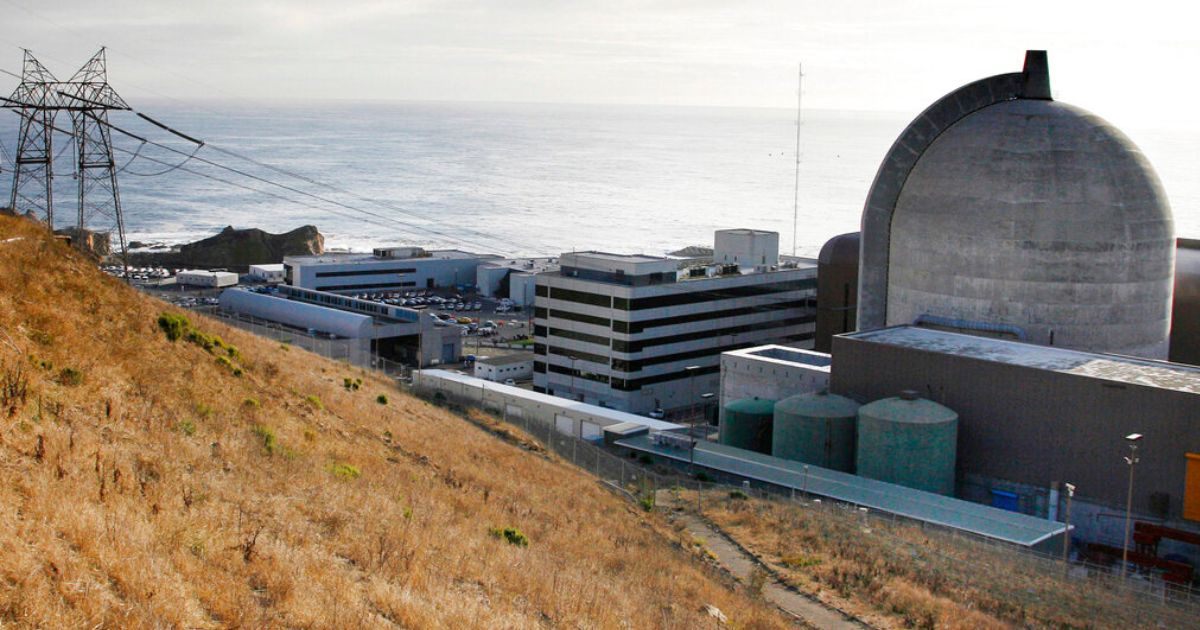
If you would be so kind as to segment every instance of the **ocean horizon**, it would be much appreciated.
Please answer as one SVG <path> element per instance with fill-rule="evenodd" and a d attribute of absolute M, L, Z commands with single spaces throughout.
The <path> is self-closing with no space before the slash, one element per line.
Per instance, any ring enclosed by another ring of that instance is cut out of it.
<path fill-rule="evenodd" d="M 444 102 L 197 102 L 139 101 L 139 109 L 178 131 L 209 143 L 185 163 L 195 146 L 126 113 L 113 113 L 113 125 L 180 150 L 178 154 L 114 132 L 127 236 L 132 241 L 177 244 L 210 236 L 228 225 L 283 232 L 305 224 L 317 225 L 330 248 L 363 251 L 382 244 L 451 247 L 507 255 L 548 255 L 581 250 L 660 254 L 690 245 L 710 245 L 716 228 L 747 227 L 779 231 L 781 252 L 813 257 L 831 236 L 857 230 L 865 196 L 887 149 L 916 113 L 806 109 L 801 130 L 798 226 L 793 240 L 795 110 L 763 108 Z M 1177 235 L 1200 237 L 1200 185 L 1193 172 L 1200 132 L 1183 130 L 1124 130 L 1145 153 L 1162 180 L 1174 211 Z M 75 216 L 75 193 L 70 152 L 58 156 L 55 194 L 60 225 Z M 7 203 L 19 119 L 14 115 L 0 125 L 0 202 Z M 57 136 L 56 153 L 69 146 L 67 136 Z M 250 162 L 213 148 L 249 157 L 267 166 Z"/>

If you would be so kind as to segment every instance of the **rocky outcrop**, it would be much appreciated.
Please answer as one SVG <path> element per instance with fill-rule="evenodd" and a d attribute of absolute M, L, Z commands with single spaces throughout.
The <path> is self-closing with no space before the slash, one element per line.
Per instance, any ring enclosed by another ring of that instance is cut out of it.
<path fill-rule="evenodd" d="M 308 225 L 283 234 L 272 234 L 256 228 L 242 229 L 227 227 L 214 236 L 179 247 L 178 251 L 140 253 L 131 255 L 131 262 L 140 265 L 158 265 L 171 267 L 244 269 L 253 264 L 279 263 L 285 256 L 319 254 L 324 253 L 324 239 L 315 226 Z"/>

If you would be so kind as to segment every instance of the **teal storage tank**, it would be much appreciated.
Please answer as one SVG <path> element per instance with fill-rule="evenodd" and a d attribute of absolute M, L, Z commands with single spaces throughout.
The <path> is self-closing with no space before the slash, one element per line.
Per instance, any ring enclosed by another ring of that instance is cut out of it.
<path fill-rule="evenodd" d="M 772 455 L 843 472 L 853 472 L 855 460 L 857 414 L 860 405 L 849 398 L 823 392 L 796 395 L 778 402 L 774 409 L 772 444 Z"/>
<path fill-rule="evenodd" d="M 771 454 L 772 424 L 775 400 L 755 398 L 735 400 L 726 405 L 724 417 L 719 432 L 719 443 L 766 454 Z"/>
<path fill-rule="evenodd" d="M 858 411 L 856 460 L 858 475 L 887 482 L 945 495 L 953 495 L 955 487 L 955 470 L 958 416 L 954 411 L 937 403 L 919 398 L 914 391 L 905 391 L 898 397 L 883 399 L 860 407 Z"/>

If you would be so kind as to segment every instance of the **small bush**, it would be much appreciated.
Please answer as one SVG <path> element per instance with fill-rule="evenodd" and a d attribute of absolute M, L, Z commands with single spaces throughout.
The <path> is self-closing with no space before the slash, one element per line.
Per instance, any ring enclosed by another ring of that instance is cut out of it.
<path fill-rule="evenodd" d="M 342 479 L 351 480 L 359 478 L 361 474 L 360 470 L 356 467 L 350 464 L 338 462 L 330 465 L 328 469 L 334 476 Z"/>
<path fill-rule="evenodd" d="M 650 465 L 648 464 L 653 464 L 653 458 L 647 454 L 643 453 L 638 456 L 638 461 L 643 464 Z"/>
<path fill-rule="evenodd" d="M 385 405 L 385 406 L 389 404 L 389 400 L 387 394 L 379 394 L 376 398 L 376 402 L 381 405 Z"/>
<path fill-rule="evenodd" d="M 731 490 L 728 496 L 732 499 L 739 500 L 748 500 L 749 496 L 744 491 L 739 489 Z"/>
<path fill-rule="evenodd" d="M 190 327 L 190 322 L 186 316 L 169 313 L 161 313 L 157 321 L 158 325 L 165 335 L 168 340 L 173 342 L 183 337 L 187 332 Z"/>
<path fill-rule="evenodd" d="M 226 348 L 227 353 L 231 358 L 236 359 L 240 359 L 240 352 L 235 346 L 229 345 Z"/>
<path fill-rule="evenodd" d="M 356 391 L 360 388 L 362 383 L 361 379 L 353 379 L 348 377 L 343 379 L 343 384 L 344 388 L 348 391 Z"/>
<path fill-rule="evenodd" d="M 192 436 L 196 433 L 197 427 L 194 421 L 187 419 L 183 419 L 177 425 L 177 429 L 185 435 Z"/>
<path fill-rule="evenodd" d="M 709 475 L 702 471 L 695 473 L 695 479 L 703 483 L 708 483 L 714 481 Z"/>
<path fill-rule="evenodd" d="M 242 407 L 248 409 L 256 409 L 260 407 L 260 404 L 257 398 L 251 397 L 246 397 L 241 403 Z"/>
<path fill-rule="evenodd" d="M 270 428 L 263 425 L 256 425 L 252 430 L 255 436 L 260 439 L 263 452 L 268 455 L 273 455 L 280 452 L 280 446 L 276 433 Z"/>
<path fill-rule="evenodd" d="M 68 386 L 79 386 L 83 381 L 83 374 L 81 371 L 74 368 L 67 367 L 62 369 L 58 375 L 58 382 L 63 385 Z"/>
<path fill-rule="evenodd" d="M 655 498 L 653 494 L 649 494 L 639 499 L 639 504 L 643 510 L 649 512 L 654 510 L 655 504 Z"/>
<path fill-rule="evenodd" d="M 511 527 L 502 528 L 490 528 L 490 534 L 494 537 L 502 539 L 513 545 L 520 547 L 527 547 L 529 544 L 529 539 L 518 529 Z"/>
<path fill-rule="evenodd" d="M 197 403 L 195 406 L 195 412 L 204 419 L 211 416 L 215 413 L 211 406 L 204 403 Z"/>
<path fill-rule="evenodd" d="M 323 409 L 323 405 L 319 397 L 315 395 L 310 395 L 305 398 L 306 403 L 307 403 L 312 407 L 317 410 Z"/>
<path fill-rule="evenodd" d="M 232 372 L 233 377 L 239 377 L 243 376 L 244 372 L 242 368 L 240 367 L 235 367 Z"/>
<path fill-rule="evenodd" d="M 223 356 L 217 356 L 216 359 L 217 364 L 223 367 L 228 368 L 233 368 L 231 361 L 227 357 Z"/>

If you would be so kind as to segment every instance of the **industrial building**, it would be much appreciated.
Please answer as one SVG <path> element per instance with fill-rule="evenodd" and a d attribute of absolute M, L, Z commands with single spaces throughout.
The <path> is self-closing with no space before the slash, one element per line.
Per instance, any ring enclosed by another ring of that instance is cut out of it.
<path fill-rule="evenodd" d="M 818 257 L 817 317 L 814 344 L 816 352 L 830 353 L 832 336 L 857 330 L 857 313 L 860 236 L 857 232 L 837 236 L 827 241 L 820 251 Z"/>
<path fill-rule="evenodd" d="M 1046 52 L 1029 51 L 1022 72 L 988 77 L 955 90 L 930 106 L 906 128 L 885 157 L 868 194 L 863 214 L 857 326 L 861 331 L 925 321 L 943 329 L 1015 339 L 1050 346 L 1160 358 L 1167 357 L 1175 242 L 1171 211 L 1158 177 L 1140 150 L 1116 128 L 1093 114 L 1052 99 Z"/>
<path fill-rule="evenodd" d="M 418 247 L 375 248 L 371 254 L 341 253 L 285 257 L 283 262 L 286 284 L 296 287 L 338 293 L 353 293 L 466 286 L 475 284 L 478 264 L 498 259 L 495 255 L 479 254 L 456 250 L 428 250 Z"/>
<path fill-rule="evenodd" d="M 1177 240 L 1175 278 L 1172 311 L 1172 323 L 1170 341 L 1170 361 L 1200 366 L 1200 240 L 1181 238 Z"/>
<path fill-rule="evenodd" d="M 804 349 L 772 344 L 724 352 L 720 359 L 720 377 L 719 400 L 725 402 L 756 397 L 773 400 L 780 400 L 795 394 L 818 392 L 828 388 L 831 358 L 828 354 Z"/>
<path fill-rule="evenodd" d="M 779 260 L 776 235 L 752 230 L 733 230 L 731 239 L 718 232 L 714 260 L 736 257 L 736 262 L 679 268 L 679 260 L 665 257 L 589 252 L 564 253 L 559 257 L 560 271 L 537 274 L 534 316 L 535 364 L 534 384 L 537 391 L 642 414 L 660 409 L 679 414 L 696 411 L 703 395 L 716 393 L 721 351 L 768 343 L 811 345 L 815 321 L 816 261 L 805 259 Z M 736 250 L 726 252 L 719 247 L 732 242 Z"/>
<path fill-rule="evenodd" d="M 538 273 L 558 270 L 558 258 L 531 258 L 513 259 L 509 258 L 483 262 L 478 266 L 476 274 L 476 286 L 481 296 L 499 299 L 508 297 L 514 305 L 522 307 L 533 306 L 536 277 Z"/>
<path fill-rule="evenodd" d="M 1013 509 L 1050 518 L 1058 517 L 1058 484 L 1071 482 L 1077 489 L 1072 521 L 1091 540 L 1122 540 L 1121 518 L 1127 495 L 1126 434 L 1142 434 L 1132 500 L 1134 515 L 1162 524 L 1200 532 L 1200 466 L 1194 457 L 1200 448 L 1200 368 L 1127 356 L 1092 353 L 911 326 L 900 326 L 835 336 L 830 391 L 864 403 L 892 397 L 908 389 L 953 411 L 957 418 L 956 450 L 957 496 L 984 502 L 997 502 L 1011 496 Z M 919 443 L 932 444 L 928 431 Z"/>
<path fill-rule="evenodd" d="M 434 326 L 429 315 L 421 311 L 356 299 L 332 293 L 302 289 L 285 285 L 272 292 L 263 293 L 240 289 L 222 291 L 219 308 L 226 313 L 268 322 L 279 327 L 312 336 L 322 336 L 337 342 L 347 361 L 357 365 L 370 366 L 377 358 L 412 365 L 425 365 L 457 362 L 461 354 L 461 337 L 455 329 Z"/>
<path fill-rule="evenodd" d="M 257 264 L 249 266 L 248 275 L 249 279 L 258 282 L 275 284 L 284 282 L 285 278 L 285 272 L 283 263 L 277 263 L 275 264 Z"/>
<path fill-rule="evenodd" d="M 220 288 L 238 285 L 239 278 L 238 274 L 232 272 L 199 270 L 184 270 L 178 272 L 175 277 L 176 284 L 180 285 L 213 288 Z"/>
<path fill-rule="evenodd" d="M 520 353 L 491 357 L 483 357 L 475 359 L 474 376 L 481 379 L 497 382 L 529 380 L 533 374 L 533 355 L 529 353 Z"/>

